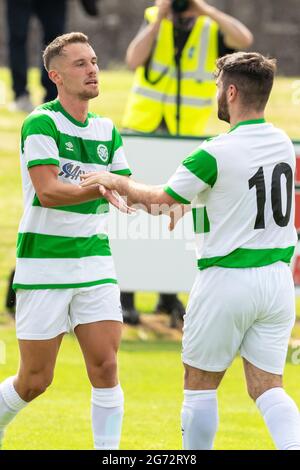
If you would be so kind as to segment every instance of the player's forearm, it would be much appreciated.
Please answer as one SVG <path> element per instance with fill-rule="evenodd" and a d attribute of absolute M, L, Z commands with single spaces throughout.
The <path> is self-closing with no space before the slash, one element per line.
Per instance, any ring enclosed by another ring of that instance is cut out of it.
<path fill-rule="evenodd" d="M 150 24 L 133 39 L 127 50 L 126 59 L 127 64 L 130 68 L 134 70 L 138 67 L 145 64 L 150 56 L 154 43 L 157 37 L 160 26 L 161 20 L 159 20 L 154 23 Z"/>
<path fill-rule="evenodd" d="M 221 11 L 214 7 L 209 6 L 206 14 L 213 20 L 218 23 L 220 29 L 224 36 L 225 40 L 227 46 L 235 49 L 239 49 L 248 48 L 252 45 L 253 41 L 253 36 L 249 29 L 241 22 L 235 18 Z"/>
<path fill-rule="evenodd" d="M 100 195 L 98 185 L 95 185 L 84 188 L 76 185 L 66 184 L 57 181 L 56 183 L 45 188 L 38 196 L 39 199 L 43 207 L 52 207 L 68 205 L 74 205 L 90 201 L 99 199 Z"/>
<path fill-rule="evenodd" d="M 135 182 L 134 180 L 124 177 L 120 176 L 116 181 L 115 188 L 121 196 L 127 197 L 127 204 L 131 206 L 134 205 L 139 205 L 139 209 L 140 208 L 151 214 L 157 215 L 163 212 L 157 208 L 161 205 L 161 198 L 162 188 L 159 186 L 150 186 Z"/>

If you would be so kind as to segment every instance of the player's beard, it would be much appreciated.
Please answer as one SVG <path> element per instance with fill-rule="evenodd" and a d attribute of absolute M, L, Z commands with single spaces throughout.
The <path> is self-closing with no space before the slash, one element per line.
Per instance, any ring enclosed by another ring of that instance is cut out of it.
<path fill-rule="evenodd" d="M 82 100 L 89 100 L 94 98 L 98 96 L 99 94 L 99 90 L 97 89 L 98 90 L 84 91 L 79 94 L 79 98 Z"/>
<path fill-rule="evenodd" d="M 226 91 L 224 90 L 218 99 L 218 117 L 219 119 L 228 123 L 230 123 L 230 118 L 228 105 L 227 100 Z"/>

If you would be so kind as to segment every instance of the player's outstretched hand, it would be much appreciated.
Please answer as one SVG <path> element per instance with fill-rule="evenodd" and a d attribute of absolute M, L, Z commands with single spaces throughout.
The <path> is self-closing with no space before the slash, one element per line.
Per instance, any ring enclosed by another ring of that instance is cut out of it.
<path fill-rule="evenodd" d="M 122 212 L 130 214 L 134 213 L 137 211 L 135 209 L 127 205 L 123 198 L 121 197 L 117 191 L 108 189 L 104 186 L 100 184 L 99 186 L 99 190 L 100 194 L 119 210 Z"/>
<path fill-rule="evenodd" d="M 82 188 L 87 186 L 96 184 L 100 184 L 104 186 L 108 189 L 116 189 L 115 185 L 119 175 L 115 175 L 107 171 L 103 171 L 99 172 L 92 172 L 84 174 L 83 173 L 80 177 L 83 181 L 81 184 Z"/>
<path fill-rule="evenodd" d="M 81 180 L 83 180 L 80 186 L 85 187 L 97 184 L 101 195 L 103 197 L 110 203 L 122 212 L 130 214 L 136 212 L 135 209 L 128 206 L 125 201 L 119 194 L 118 192 L 113 189 L 115 180 L 117 176 L 112 174 L 108 172 L 92 172 L 90 173 L 81 175 Z"/>

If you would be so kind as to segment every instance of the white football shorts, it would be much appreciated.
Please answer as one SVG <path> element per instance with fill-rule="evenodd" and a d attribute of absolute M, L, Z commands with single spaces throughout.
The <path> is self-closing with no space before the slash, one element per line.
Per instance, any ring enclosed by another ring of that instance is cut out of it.
<path fill-rule="evenodd" d="M 289 340 L 292 328 L 295 322 L 295 294 L 292 274 L 288 265 L 282 262 L 278 262 L 264 267 L 236 269 L 229 268 L 213 267 L 198 272 L 190 296 L 184 321 L 182 361 L 186 364 L 205 371 L 223 371 L 228 368 L 238 352 L 253 365 L 267 372 L 282 375 L 285 364 Z"/>
<path fill-rule="evenodd" d="M 16 307 L 16 331 L 18 339 L 31 340 L 42 340 L 54 338 L 60 334 L 75 329 L 77 325 L 109 320 L 121 322 L 123 321 L 119 286 L 115 284 L 104 284 L 91 287 L 81 288 L 32 290 L 26 290 L 18 289 L 16 296 L 17 300 Z"/>

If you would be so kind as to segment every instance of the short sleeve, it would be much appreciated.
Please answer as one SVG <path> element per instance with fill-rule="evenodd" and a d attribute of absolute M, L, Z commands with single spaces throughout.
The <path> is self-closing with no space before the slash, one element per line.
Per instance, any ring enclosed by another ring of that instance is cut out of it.
<path fill-rule="evenodd" d="M 186 158 L 184 160 L 170 179 L 164 189 L 165 192 L 178 202 L 185 204 L 189 204 L 194 198 L 198 194 L 204 191 L 210 187 L 213 187 L 217 179 L 217 161 L 213 156 L 203 149 L 199 148 Z"/>
<path fill-rule="evenodd" d="M 52 119 L 48 115 L 40 113 L 33 113 L 25 120 L 22 129 L 21 138 L 22 152 L 28 168 L 38 165 L 55 165 L 59 166 L 59 152 L 57 144 L 58 131 Z"/>
<path fill-rule="evenodd" d="M 113 130 L 112 147 L 112 158 L 110 170 L 111 173 L 122 175 L 126 175 L 130 176 L 132 174 L 127 161 L 124 150 L 122 138 L 118 131 L 114 126 Z"/>

